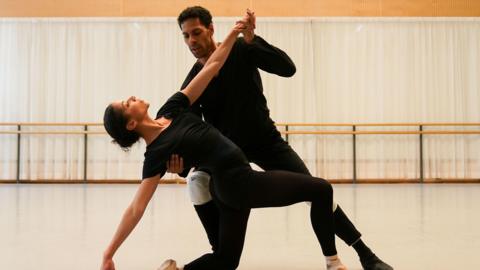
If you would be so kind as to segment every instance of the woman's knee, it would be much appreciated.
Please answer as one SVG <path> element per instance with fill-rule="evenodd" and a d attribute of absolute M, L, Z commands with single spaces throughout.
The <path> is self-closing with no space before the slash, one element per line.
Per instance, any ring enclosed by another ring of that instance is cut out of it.
<path fill-rule="evenodd" d="M 318 188 L 318 189 L 321 194 L 321 196 L 331 201 L 333 200 L 333 188 L 331 184 L 331 183 L 326 180 L 321 178 L 317 178 L 315 182 L 315 184 Z"/>

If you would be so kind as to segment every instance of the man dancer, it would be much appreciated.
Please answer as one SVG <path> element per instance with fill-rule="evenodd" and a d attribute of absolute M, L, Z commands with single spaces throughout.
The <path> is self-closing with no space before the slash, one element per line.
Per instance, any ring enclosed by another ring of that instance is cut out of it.
<path fill-rule="evenodd" d="M 296 71 L 295 65 L 286 53 L 270 44 L 254 33 L 254 26 L 243 33 L 244 37 L 237 40 L 226 62 L 217 77 L 213 79 L 199 100 L 191 107 L 208 122 L 218 129 L 241 148 L 249 160 L 265 170 L 283 170 L 306 174 L 310 173 L 301 159 L 291 147 L 282 138 L 269 115 L 269 111 L 263 91 L 262 82 L 258 69 L 284 77 L 292 77 Z M 204 64 L 217 46 L 213 38 L 214 28 L 210 12 L 203 7 L 195 6 L 183 10 L 177 19 L 186 44 L 197 60 L 184 81 L 182 89 L 189 83 L 202 68 Z M 212 249 L 216 249 L 218 234 L 218 210 L 211 197 L 209 190 L 210 175 L 198 168 L 187 179 L 187 187 L 196 211 L 206 231 Z M 359 256 L 363 268 L 367 270 L 389 270 L 393 268 L 378 258 L 364 243 L 359 232 L 338 205 L 334 203 L 333 208 L 335 220 L 336 235 L 355 249 Z M 181 164 L 181 157 L 172 156 L 169 166 L 171 172 L 177 172 Z M 248 10 L 245 18 L 250 21 L 249 25 L 255 25 L 255 15 Z"/>

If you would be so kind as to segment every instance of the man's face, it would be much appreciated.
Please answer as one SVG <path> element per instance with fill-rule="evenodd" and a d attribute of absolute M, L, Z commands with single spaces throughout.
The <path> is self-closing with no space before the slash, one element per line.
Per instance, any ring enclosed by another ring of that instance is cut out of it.
<path fill-rule="evenodd" d="M 213 35 L 213 27 L 212 23 L 208 28 L 203 25 L 198 18 L 193 18 L 185 20 L 181 25 L 181 28 L 184 39 L 184 41 L 189 48 L 193 55 L 198 59 L 208 57 L 213 50 L 214 41 L 212 37 Z"/>

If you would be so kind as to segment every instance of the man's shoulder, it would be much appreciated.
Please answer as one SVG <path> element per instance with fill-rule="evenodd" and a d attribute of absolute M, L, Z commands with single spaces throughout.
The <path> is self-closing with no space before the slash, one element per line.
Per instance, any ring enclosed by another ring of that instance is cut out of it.
<path fill-rule="evenodd" d="M 203 68 L 203 64 L 199 61 L 197 60 L 193 65 L 191 68 L 190 72 L 197 72 L 197 73 Z"/>
<path fill-rule="evenodd" d="M 185 78 L 184 82 L 182 84 L 181 89 L 184 89 L 193 78 L 199 73 L 203 66 L 199 61 L 196 61 L 193 66 L 192 66 L 190 70 Z"/>

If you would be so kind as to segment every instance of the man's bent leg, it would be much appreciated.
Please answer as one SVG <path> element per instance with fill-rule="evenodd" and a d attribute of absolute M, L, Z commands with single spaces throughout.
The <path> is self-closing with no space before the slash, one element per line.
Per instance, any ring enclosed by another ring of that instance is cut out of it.
<path fill-rule="evenodd" d="M 191 262 L 184 267 L 185 270 L 232 270 L 237 269 L 243 249 L 250 209 L 234 209 L 226 205 L 217 199 L 214 199 L 216 205 L 219 212 L 219 231 L 218 245 L 214 253 L 206 254 Z"/>
<path fill-rule="evenodd" d="M 201 171 L 193 171 L 187 178 L 187 189 L 191 200 L 205 230 L 213 251 L 217 250 L 219 226 L 219 211 L 217 206 L 213 200 L 209 190 L 210 179 L 211 177 L 208 173 Z"/>

